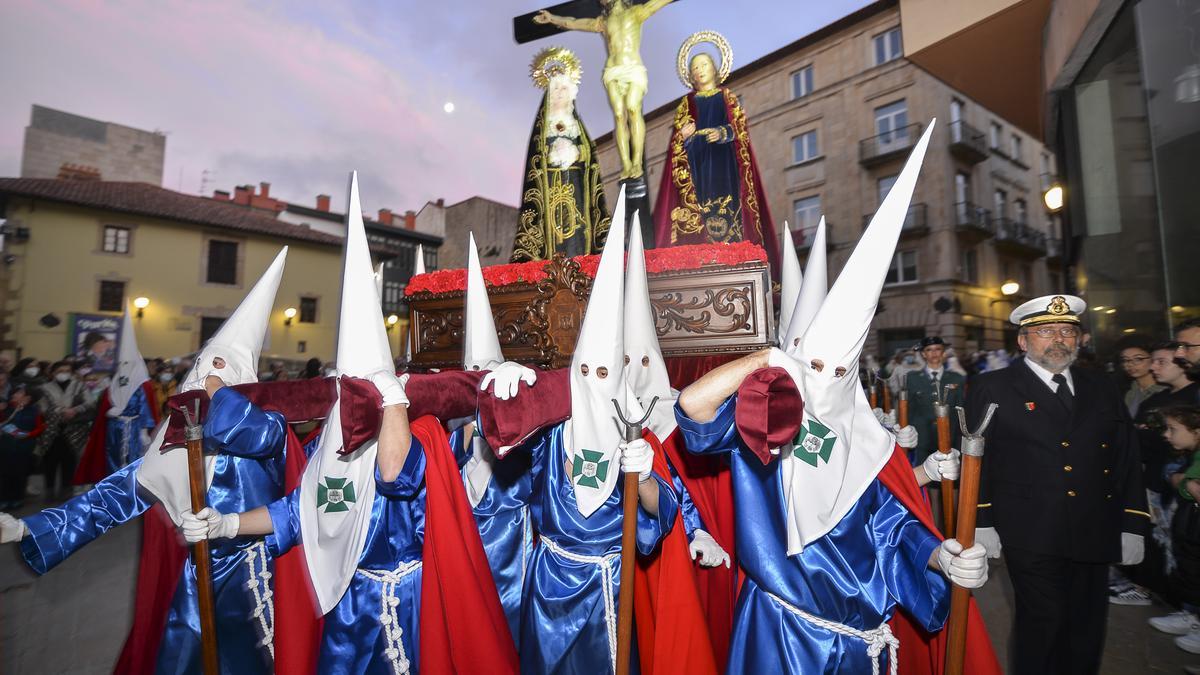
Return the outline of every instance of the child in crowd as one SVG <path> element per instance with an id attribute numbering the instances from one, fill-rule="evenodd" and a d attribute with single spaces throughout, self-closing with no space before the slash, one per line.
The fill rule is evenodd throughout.
<path id="1" fill-rule="evenodd" d="M 1200 447 L 1200 407 L 1193 405 L 1169 405 L 1157 410 L 1163 422 L 1163 436 L 1169 445 L 1183 457 L 1183 463 L 1168 463 L 1169 482 L 1178 492 L 1180 499 L 1171 521 L 1171 540 L 1174 562 L 1170 577 L 1172 595 L 1182 603 L 1182 610 L 1169 616 L 1150 618 L 1150 625 L 1161 631 L 1178 635 L 1175 642 L 1178 647 L 1190 653 L 1200 654 L 1200 621 L 1197 617 L 1197 611 L 1200 607 L 1200 461 L 1196 461 L 1196 454 Z"/>

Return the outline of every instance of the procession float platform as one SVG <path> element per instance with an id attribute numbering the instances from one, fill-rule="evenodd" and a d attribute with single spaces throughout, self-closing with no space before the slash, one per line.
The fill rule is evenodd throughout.
<path id="1" fill-rule="evenodd" d="M 770 273 L 764 248 L 744 242 L 728 244 L 702 244 L 645 251 L 650 295 L 659 340 L 665 357 L 731 357 L 771 346 L 775 338 Z M 557 254 L 554 259 L 492 266 L 483 269 L 500 342 L 506 359 L 547 368 L 563 367 L 570 362 L 600 255 L 567 258 Z M 410 365 L 419 369 L 461 366 L 462 360 L 463 318 L 466 269 L 437 270 L 413 277 L 404 292 L 411 311 L 412 353 Z"/>

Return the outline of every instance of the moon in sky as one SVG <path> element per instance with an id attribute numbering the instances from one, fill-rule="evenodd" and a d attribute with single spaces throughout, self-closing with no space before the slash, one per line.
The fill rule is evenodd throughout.
<path id="1" fill-rule="evenodd" d="M 443 105 L 444 112 L 448 114 L 455 112 L 455 103 L 448 101 Z"/>

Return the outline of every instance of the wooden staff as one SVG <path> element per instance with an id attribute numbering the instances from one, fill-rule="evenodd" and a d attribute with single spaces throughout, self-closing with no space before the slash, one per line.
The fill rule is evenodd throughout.
<path id="1" fill-rule="evenodd" d="M 219 669 L 215 622 L 215 607 L 210 550 L 208 540 L 202 540 L 193 544 L 192 554 L 196 572 L 201 638 L 203 671 L 205 675 L 218 675 Z M 199 420 L 199 399 L 195 403 L 194 411 L 191 415 L 185 406 L 182 411 L 185 421 L 184 435 L 187 451 L 190 495 L 192 512 L 197 513 L 207 506 L 206 499 L 207 485 L 203 451 L 203 428 Z"/>
<path id="2" fill-rule="evenodd" d="M 890 391 L 887 381 L 879 380 L 883 395 L 883 411 L 887 413 L 892 411 L 892 403 Z"/>
<path id="3" fill-rule="evenodd" d="M 937 442 L 938 451 L 943 454 L 949 453 L 951 449 L 951 432 L 949 414 L 949 407 L 944 400 L 943 390 L 935 392 L 936 400 L 934 404 L 934 411 L 936 420 Z M 943 477 L 940 483 L 941 499 L 943 514 L 943 535 L 947 538 L 954 538 L 955 526 L 954 514 L 955 510 L 955 486 L 954 482 Z"/>
<path id="4" fill-rule="evenodd" d="M 630 669 L 629 656 L 631 649 L 633 621 L 633 583 L 635 560 L 638 495 L 638 474 L 627 472 L 624 476 L 623 495 L 623 514 L 620 583 L 618 599 L 618 607 L 616 675 L 628 675 Z M 626 421 L 617 400 L 612 400 L 617 412 L 617 416 L 624 425 L 624 441 L 629 443 L 642 438 L 642 425 L 649 417 L 659 397 L 654 397 L 647 408 L 643 417 L 635 422 Z"/>
<path id="5" fill-rule="evenodd" d="M 870 407 L 873 409 L 878 407 L 878 397 L 877 388 L 875 382 L 871 381 L 868 387 L 869 391 L 869 397 Z"/>
<path id="6" fill-rule="evenodd" d="M 988 408 L 978 429 L 972 434 L 968 429 L 965 414 L 962 407 L 956 407 L 962 432 L 961 467 L 961 495 L 964 507 L 959 511 L 958 530 L 963 535 L 958 539 L 964 550 L 974 545 L 974 539 L 981 466 L 985 442 L 983 434 L 989 424 L 998 404 L 992 403 Z M 964 666 L 967 620 L 971 590 L 954 584 L 952 592 L 945 671 L 949 675 L 962 675 Z"/>
<path id="7" fill-rule="evenodd" d="M 899 427 L 902 428 L 909 425 L 909 406 L 908 393 L 906 388 L 902 388 L 899 392 L 899 397 L 897 409 L 897 422 Z"/>

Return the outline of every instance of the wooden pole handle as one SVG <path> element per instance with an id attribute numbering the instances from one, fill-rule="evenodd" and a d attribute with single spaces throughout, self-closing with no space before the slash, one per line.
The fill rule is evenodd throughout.
<path id="1" fill-rule="evenodd" d="M 892 402 L 890 388 L 886 383 L 882 383 L 883 401 L 883 411 L 886 413 L 892 411 Z"/>
<path id="2" fill-rule="evenodd" d="M 213 589 L 211 556 L 207 539 L 193 544 L 192 552 L 196 573 L 200 621 L 203 671 L 205 675 L 219 675 L 219 666 L 215 622 L 215 602 Z M 187 451 L 191 505 L 194 514 L 206 507 L 206 475 L 202 447 L 203 443 L 202 438 L 187 440 Z"/>
<path id="3" fill-rule="evenodd" d="M 961 496 L 963 506 L 958 515 L 957 531 L 962 534 L 958 539 L 964 550 L 974 545 L 974 541 L 981 466 L 981 457 L 964 454 L 962 458 L 961 473 Z M 946 675 L 962 675 L 964 667 L 967 619 L 971 590 L 954 584 L 952 589 L 946 661 Z"/>
<path id="4" fill-rule="evenodd" d="M 953 538 L 955 531 L 955 485 L 954 481 L 943 478 L 940 482 L 941 497 L 943 513 L 943 533 L 946 538 Z M 936 417 L 936 424 L 938 440 L 938 449 L 941 454 L 949 453 L 951 449 L 951 437 L 949 416 L 940 416 Z"/>
<path id="5" fill-rule="evenodd" d="M 900 427 L 904 427 L 909 425 L 909 402 L 905 394 L 902 390 L 898 403 L 898 407 L 897 422 Z"/>
<path id="6" fill-rule="evenodd" d="M 638 474 L 633 472 L 624 474 L 623 505 L 623 520 L 620 581 L 618 601 L 617 654 L 616 675 L 628 675 L 630 668 L 630 656 L 632 639 L 633 615 L 633 583 L 635 559 L 637 520 L 637 509 L 639 500 L 638 487 Z"/>

